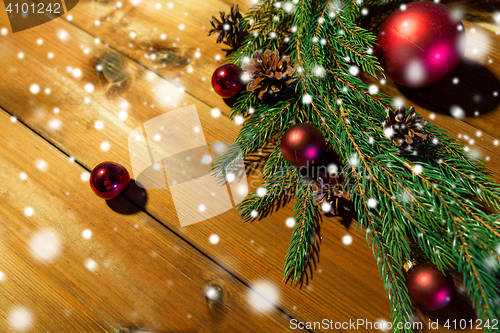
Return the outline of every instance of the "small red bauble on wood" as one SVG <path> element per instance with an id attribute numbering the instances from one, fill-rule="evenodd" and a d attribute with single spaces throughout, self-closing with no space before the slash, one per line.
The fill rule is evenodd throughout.
<path id="1" fill-rule="evenodd" d="M 90 181 L 90 185 L 94 193 L 98 196 L 107 200 L 114 198 L 124 191 L 130 182 L 130 177 L 128 171 L 122 165 L 112 162 L 103 162 L 95 167 L 91 172 Z"/>
<path id="2" fill-rule="evenodd" d="M 286 161 L 293 165 L 298 167 L 307 166 L 317 161 L 323 153 L 325 149 L 325 139 L 320 130 L 311 124 L 302 123 L 291 126 L 284 134 L 281 140 L 281 151 Z"/>
<path id="3" fill-rule="evenodd" d="M 242 77 L 242 70 L 238 67 L 232 64 L 226 64 L 217 68 L 213 74 L 212 79 L 212 85 L 214 89 L 221 97 L 226 98 L 230 98 L 234 96 L 241 90 L 243 86 Z"/>
<path id="4" fill-rule="evenodd" d="M 395 82 L 403 86 L 416 88 L 430 85 L 442 79 L 457 67 L 465 53 L 465 31 L 462 22 L 454 18 L 451 10 L 444 5 L 430 1 L 423 1 L 403 5 L 393 13 L 389 17 L 383 24 L 378 34 L 377 41 L 378 45 L 376 50 L 378 58 L 387 75 Z"/>
<path id="5" fill-rule="evenodd" d="M 416 266 L 409 271 L 405 283 L 408 289 L 410 299 L 420 307 L 427 310 L 438 310 L 443 308 L 449 304 L 453 297 L 455 288 L 453 279 L 449 274 L 445 276 L 435 265 L 429 263 L 425 263 Z"/>

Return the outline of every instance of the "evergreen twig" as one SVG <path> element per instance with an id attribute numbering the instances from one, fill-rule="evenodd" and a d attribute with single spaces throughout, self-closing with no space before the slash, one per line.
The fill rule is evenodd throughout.
<path id="1" fill-rule="evenodd" d="M 465 146 L 442 130 L 430 124 L 424 128 L 426 139 L 417 151 L 401 151 L 386 137 L 381 124 L 393 102 L 388 96 L 372 92 L 356 75 L 358 69 L 374 77 L 383 77 L 383 71 L 373 54 L 375 35 L 359 26 L 361 7 L 356 0 L 338 1 L 314 0 L 296 0 L 292 9 L 286 9 L 273 0 L 266 0 L 255 6 L 244 16 L 243 23 L 249 33 L 243 45 L 226 60 L 242 66 L 255 50 L 281 49 L 294 60 L 296 85 L 278 98 L 262 101 L 249 91 L 243 92 L 233 108 L 232 116 L 241 115 L 247 119 L 232 148 L 214 163 L 214 173 L 220 177 L 233 168 L 235 158 L 241 150 L 244 158 L 270 141 L 277 147 L 270 155 L 263 169 L 265 197 L 253 193 L 241 203 L 238 209 L 243 218 L 261 214 L 282 199 L 284 193 L 295 193 L 294 217 L 297 223 L 285 258 L 284 279 L 294 282 L 302 282 L 318 251 L 319 213 L 306 179 L 283 159 L 278 148 L 283 134 L 292 124 L 308 121 L 318 127 L 325 137 L 328 146 L 338 154 L 350 184 L 349 192 L 358 215 L 358 226 L 365 229 L 368 243 L 372 248 L 391 304 L 393 328 L 398 331 L 396 323 L 412 321 L 412 310 L 404 280 L 401 264 L 413 256 L 415 244 L 419 247 L 418 254 L 442 270 L 456 268 L 464 276 L 464 284 L 481 320 L 500 318 L 500 286 L 498 282 L 500 271 L 500 214 L 485 214 L 483 204 L 500 211 L 500 187 L 493 183 L 485 169 L 484 161 L 471 159 Z M 385 1 L 367 0 L 362 6 L 380 6 Z M 311 103 L 301 103 L 307 95 Z M 411 332 L 403 327 L 400 332 Z M 485 327 L 487 333 L 494 329 Z"/>

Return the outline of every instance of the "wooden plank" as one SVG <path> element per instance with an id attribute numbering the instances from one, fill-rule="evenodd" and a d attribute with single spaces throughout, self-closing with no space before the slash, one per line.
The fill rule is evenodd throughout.
<path id="1" fill-rule="evenodd" d="M 131 105 L 125 124 L 116 119 L 120 109 L 120 96 L 109 98 L 105 97 L 105 86 L 99 86 L 92 58 L 99 57 L 106 51 L 102 43 L 94 47 L 94 38 L 58 20 L 37 28 L 36 35 L 22 33 L 0 39 L 1 45 L 9 51 L 0 67 L 1 71 L 7 73 L 1 88 L 9 92 L 9 96 L 0 96 L 0 103 L 45 137 L 89 168 L 104 160 L 110 159 L 115 160 L 129 167 L 126 139 L 131 130 L 145 121 L 174 108 L 187 104 L 196 103 L 207 141 L 231 141 L 239 128 L 222 116 L 214 120 L 210 115 L 210 107 L 194 98 L 180 93 L 177 105 L 150 106 L 155 94 L 152 89 L 176 92 L 175 87 L 163 81 L 129 59 L 123 59 L 134 80 L 124 96 Z M 380 318 L 388 319 L 389 309 L 375 263 L 361 233 L 353 231 L 354 224 L 345 223 L 348 229 L 339 223 L 339 218 L 323 222 L 321 261 L 315 274 L 315 278 L 308 287 L 301 290 L 282 284 L 281 279 L 283 259 L 291 232 L 283 223 L 292 214 L 289 207 L 258 222 L 243 224 L 233 210 L 200 224 L 179 229 L 169 191 L 162 191 L 148 191 L 149 198 L 146 209 L 168 226 L 177 230 L 196 246 L 252 285 L 264 280 L 274 285 L 279 303 L 300 319 L 318 321 L 326 317 L 337 322 L 361 317 L 374 322 Z M 30 84 L 38 82 L 55 82 L 50 95 L 39 94 L 34 96 L 29 93 Z M 473 134 L 474 128 L 463 123 L 445 118 L 442 122 L 465 132 Z M 75 80 L 66 70 L 67 66 L 81 68 L 83 77 Z M 55 37 L 60 29 L 67 30 L 71 39 L 63 44 Z M 52 117 L 60 119 L 62 126 L 58 131 L 47 125 Z M 90 95 L 82 90 L 87 82 L 94 82 L 97 89 Z M 209 242 L 209 236 L 214 233 L 220 236 L 221 241 L 216 247 Z M 344 245 L 341 241 L 344 235 L 352 233 L 353 245 Z M 57 62 L 37 55 L 49 52 L 57 53 Z M 94 127 L 95 120 L 103 120 L 106 131 L 96 131 Z M 104 153 L 98 148 L 104 140 L 110 143 L 112 149 Z M 45 39 L 43 45 L 32 50 L 38 37 Z M 489 165 L 495 166 L 499 159 L 493 154 Z M 61 109 L 60 115 L 52 115 L 51 111 L 56 106 Z M 25 56 L 22 62 L 16 57 L 19 52 L 24 52 Z M 86 96 L 91 98 L 88 104 L 82 104 Z M 89 48 L 89 54 L 84 53 L 85 48 Z M 490 140 L 486 134 L 482 138 Z M 367 290 L 371 297 L 366 298 Z"/>
<path id="2" fill-rule="evenodd" d="M 3 110 L 0 115 L 0 165 L 4 171 L 0 175 L 2 186 L 2 204 L 0 212 L 0 228 L 2 232 L 0 266 L 2 273 L 2 292 L 0 312 L 0 331 L 10 332 L 24 325 L 31 332 L 115 332 L 121 327 L 135 326 L 153 330 L 174 332 L 254 332 L 256 326 L 268 331 L 285 331 L 290 318 L 271 305 L 264 317 L 251 309 L 252 291 L 209 259 L 143 212 L 125 216 L 109 209 L 104 201 L 89 193 L 85 170 L 20 123 L 13 123 Z M 209 281 L 221 284 L 225 294 L 225 306 L 208 308 L 204 290 Z M 123 209 L 134 207 L 124 199 L 116 205 Z"/>
<path id="3" fill-rule="evenodd" d="M 114 160 L 130 167 L 128 160 L 127 138 L 132 129 L 144 122 L 168 110 L 173 106 L 151 108 L 142 102 L 155 98 L 151 91 L 161 85 L 175 91 L 173 86 L 154 77 L 155 81 L 148 81 L 147 71 L 133 63 L 127 64 L 133 70 L 135 80 L 128 91 L 126 97 L 131 106 L 126 122 L 116 121 L 119 110 L 119 99 L 107 99 L 103 88 L 96 85 L 96 91 L 90 95 L 83 91 L 86 82 L 96 82 L 97 78 L 91 58 L 104 53 L 105 47 L 101 44 L 91 49 L 91 53 L 85 55 L 79 46 L 93 45 L 93 38 L 59 20 L 39 27 L 36 35 L 21 33 L 0 40 L 9 52 L 0 68 L 8 76 L 0 85 L 0 89 L 12 92 L 9 97 L 0 97 L 0 104 L 8 110 L 13 110 L 18 117 L 88 168 L 106 160 Z M 293 215 L 288 207 L 262 221 L 250 224 L 241 223 L 234 209 L 205 222 L 184 228 L 179 228 L 169 191 L 149 190 L 146 207 L 148 211 L 171 228 L 175 228 L 191 242 L 252 286 L 260 288 L 269 284 L 273 287 L 273 298 L 295 316 L 308 321 L 318 321 L 328 317 L 334 320 L 361 317 L 374 321 L 378 318 L 388 319 L 389 309 L 375 263 L 362 235 L 355 233 L 353 245 L 345 246 L 340 240 L 348 232 L 341 224 L 325 226 L 323 233 L 321 261 L 318 269 L 324 277 L 317 279 L 304 291 L 282 283 L 282 266 L 291 230 L 285 226 L 285 219 Z M 196 103 L 207 141 L 231 141 L 239 128 L 222 116 L 214 120 L 210 115 L 211 108 L 186 95 L 182 95 L 183 104 Z M 42 83 L 51 82 L 52 94 L 31 95 L 29 91 L 30 85 L 36 82 L 40 83 L 42 91 L 45 87 Z M 75 80 L 66 71 L 66 66 L 79 67 L 83 73 L 83 79 Z M 72 38 L 63 44 L 55 37 L 59 29 L 66 29 Z M 48 125 L 52 118 L 61 119 L 62 127 L 58 130 L 52 130 Z M 106 131 L 97 131 L 93 127 L 96 120 L 104 120 Z M 221 242 L 215 246 L 209 242 L 209 236 L 214 233 L 220 236 Z M 49 52 L 56 53 L 57 62 L 37 55 Z M 104 141 L 110 142 L 112 148 L 106 152 L 101 151 L 98 146 Z M 43 36 L 44 42 L 40 49 L 31 49 L 39 36 Z M 359 306 L 359 300 L 364 299 L 366 289 L 374 296 Z M 22 51 L 27 61 L 20 62 L 16 55 Z M 58 115 L 52 115 L 51 110 L 56 106 L 62 109 Z M 88 95 L 91 99 L 89 104 L 81 103 Z"/>

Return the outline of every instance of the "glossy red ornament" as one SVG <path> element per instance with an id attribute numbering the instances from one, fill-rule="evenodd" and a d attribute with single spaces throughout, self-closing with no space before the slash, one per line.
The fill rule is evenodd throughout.
<path id="1" fill-rule="evenodd" d="M 242 70 L 238 67 L 232 64 L 226 64 L 221 66 L 216 69 L 212 76 L 212 85 L 214 89 L 221 97 L 226 98 L 230 98 L 234 96 L 241 90 L 243 86 L 242 78 Z"/>
<path id="2" fill-rule="evenodd" d="M 406 279 L 406 284 L 410 298 L 414 302 L 420 307 L 427 310 L 438 310 L 443 308 L 449 304 L 453 297 L 455 288 L 453 279 L 450 274 L 445 275 L 434 265 L 429 263 L 425 263 L 416 266 L 410 270 Z"/>
<path id="3" fill-rule="evenodd" d="M 376 51 L 379 60 L 386 73 L 392 80 L 401 85 L 414 88 L 427 86 L 438 81 L 443 78 L 456 68 L 464 56 L 465 50 L 465 30 L 462 22 L 454 18 L 451 10 L 444 5 L 430 1 L 415 2 L 402 6 L 388 17 L 381 27 L 377 39 L 378 45 Z"/>
<path id="4" fill-rule="evenodd" d="M 325 139 L 320 130 L 311 124 L 302 123 L 291 126 L 284 134 L 281 141 L 281 151 L 284 157 L 289 163 L 298 167 L 304 166 L 308 166 L 317 161 L 323 153 L 325 149 Z"/>
<path id="5" fill-rule="evenodd" d="M 95 167 L 91 172 L 90 181 L 90 185 L 94 193 L 100 197 L 107 200 L 112 199 L 119 195 L 128 185 L 130 181 L 130 177 L 128 171 L 122 165 L 112 162 L 103 162 Z"/>

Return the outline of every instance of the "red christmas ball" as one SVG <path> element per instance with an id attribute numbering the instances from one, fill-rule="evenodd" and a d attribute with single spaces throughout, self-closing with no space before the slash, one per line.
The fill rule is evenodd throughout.
<path id="1" fill-rule="evenodd" d="M 111 162 L 103 162 L 95 167 L 91 172 L 90 181 L 90 185 L 94 193 L 100 197 L 107 200 L 112 199 L 119 195 L 128 185 L 130 181 L 130 177 L 128 171 L 122 165 Z"/>
<path id="2" fill-rule="evenodd" d="M 454 294 L 454 283 L 453 279 L 449 274 L 445 276 L 435 265 L 429 263 L 425 263 L 416 266 L 410 270 L 405 282 L 409 293 L 410 299 L 420 307 L 427 310 L 438 310 L 443 308 L 451 302 Z"/>
<path id="3" fill-rule="evenodd" d="M 230 98 L 234 96 L 242 89 L 243 85 L 241 77 L 242 76 L 242 72 L 240 68 L 232 64 L 226 64 L 217 68 L 213 74 L 212 79 L 212 85 L 214 89 L 221 97 L 226 98 Z"/>
<path id="4" fill-rule="evenodd" d="M 376 52 L 379 60 L 386 73 L 392 80 L 401 85 L 414 88 L 427 86 L 442 79 L 457 67 L 465 53 L 465 31 L 462 22 L 454 18 L 451 10 L 444 5 L 429 1 L 415 2 L 402 6 L 388 17 L 380 29 L 377 40 L 378 44 Z"/>
<path id="5" fill-rule="evenodd" d="M 298 167 L 303 166 L 307 166 L 313 163 L 319 159 L 325 150 L 325 139 L 319 129 L 310 124 L 301 123 L 291 126 L 284 134 L 281 141 L 281 151 L 284 157 L 289 163 Z"/>

